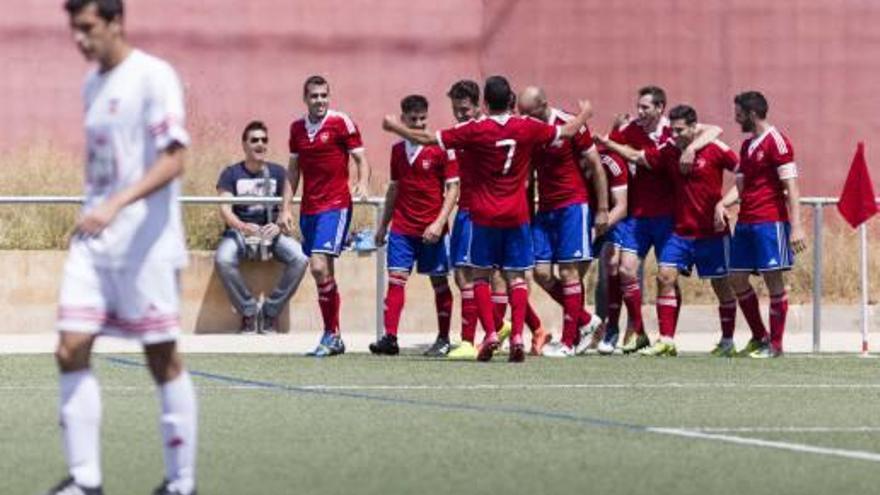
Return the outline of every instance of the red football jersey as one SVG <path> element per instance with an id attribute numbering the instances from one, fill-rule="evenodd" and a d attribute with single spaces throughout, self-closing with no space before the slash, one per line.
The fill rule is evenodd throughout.
<path id="1" fill-rule="evenodd" d="M 725 144 L 717 140 L 697 151 L 691 173 L 681 174 L 679 167 L 681 152 L 671 139 L 657 147 L 645 150 L 646 158 L 651 167 L 658 170 L 665 169 L 674 182 L 675 192 L 675 232 L 678 236 L 693 238 L 707 238 L 723 235 L 726 231 L 716 231 L 714 225 L 714 213 L 715 207 L 722 197 L 723 177 L 723 170 L 736 171 L 738 160 L 736 153 Z"/>
<path id="2" fill-rule="evenodd" d="M 333 209 L 348 208 L 352 203 L 348 184 L 349 174 L 349 154 L 363 149 L 362 139 L 357 127 L 348 115 L 329 109 L 324 119 L 313 125 L 307 117 L 295 121 L 290 125 L 289 148 L 291 155 L 297 158 L 303 181 L 303 199 L 301 213 L 306 214 L 314 214 Z"/>
<path id="3" fill-rule="evenodd" d="M 437 146 L 427 146 L 413 145 L 405 140 L 393 145 L 390 162 L 391 170 L 390 177 L 392 181 L 397 183 L 398 190 L 391 222 L 392 232 L 410 236 L 421 236 L 427 227 L 436 220 L 442 208 L 446 184 L 458 180 L 458 165 L 453 151 L 446 152 Z"/>
<path id="4" fill-rule="evenodd" d="M 740 154 L 741 163 L 737 174 L 742 178 L 741 204 L 738 221 L 745 223 L 788 221 L 789 217 L 782 179 L 797 177 L 797 169 L 794 159 L 794 151 L 789 140 L 774 127 L 771 127 L 761 135 L 744 141 Z"/>
<path id="5" fill-rule="evenodd" d="M 470 171 L 472 180 L 471 217 L 474 223 L 484 226 L 504 228 L 516 227 L 529 222 L 529 210 L 525 190 L 531 163 L 531 157 L 536 147 L 551 143 L 558 138 L 559 131 L 557 127 L 532 118 L 503 114 L 470 121 L 449 129 L 438 131 L 438 141 L 444 149 L 463 149 L 473 165 Z"/>
<path id="6" fill-rule="evenodd" d="M 473 153 L 460 149 L 454 151 L 458 165 L 460 182 L 460 191 L 458 201 L 458 209 L 464 211 L 470 210 L 472 193 L 473 189 L 472 171 L 476 165 L 472 159 Z"/>
<path id="7" fill-rule="evenodd" d="M 585 125 L 574 138 L 555 141 L 548 145 L 536 148 L 533 158 L 533 165 L 537 171 L 538 191 L 539 199 L 538 210 L 544 212 L 579 203 L 589 202 L 589 190 L 580 166 L 580 157 L 594 147 L 589 129 Z M 563 125 L 575 117 L 553 107 L 548 123 L 552 125 Z"/>
<path id="8" fill-rule="evenodd" d="M 630 166 L 629 171 L 630 186 L 628 190 L 628 204 L 631 214 L 636 217 L 646 217 L 669 216 L 674 214 L 673 201 L 674 188 L 671 179 L 665 171 L 656 171 Z M 663 116 L 655 132 L 649 134 L 632 121 L 614 130 L 610 135 L 610 139 L 638 150 L 646 150 L 650 148 L 655 148 L 660 144 L 671 138 L 672 134 L 668 119 Z"/>
<path id="9" fill-rule="evenodd" d="M 613 201 L 615 191 L 628 190 L 628 168 L 626 160 L 619 155 L 608 150 L 600 150 L 601 163 L 605 172 L 608 189 L 609 210 L 614 206 Z M 591 195 L 590 202 L 591 209 L 595 212 L 597 207 L 595 195 Z"/>

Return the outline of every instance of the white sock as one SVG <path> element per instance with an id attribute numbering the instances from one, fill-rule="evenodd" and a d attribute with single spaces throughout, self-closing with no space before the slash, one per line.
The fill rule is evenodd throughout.
<path id="1" fill-rule="evenodd" d="M 194 388 L 189 374 L 184 370 L 179 377 L 160 386 L 159 391 L 162 409 L 161 421 L 166 477 L 170 484 L 170 488 L 179 490 L 183 493 L 191 493 L 195 488 L 195 465 L 197 446 L 197 408 Z"/>
<path id="2" fill-rule="evenodd" d="M 102 405 L 98 382 L 90 369 L 60 374 L 60 400 L 59 409 L 65 455 L 69 469 L 69 473 L 80 486 L 91 488 L 99 487 L 102 482 L 100 466 L 100 430 Z"/>

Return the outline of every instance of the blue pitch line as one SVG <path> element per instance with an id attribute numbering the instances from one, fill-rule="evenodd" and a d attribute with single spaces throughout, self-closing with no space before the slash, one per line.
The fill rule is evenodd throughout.
<path id="1" fill-rule="evenodd" d="M 364 393 L 335 390 L 323 390 L 236 377 L 195 370 L 187 368 L 190 375 L 213 381 L 237 385 L 248 386 L 283 392 L 295 395 L 313 395 L 337 398 L 354 399 L 396 405 L 403 405 L 456 411 L 504 414 L 569 422 L 595 427 L 622 429 L 637 432 L 649 432 L 647 426 L 576 415 L 524 408 L 483 406 L 460 403 L 452 403 L 381 396 Z M 125 358 L 105 357 L 107 361 L 118 365 L 141 368 L 146 367 L 143 363 Z"/>

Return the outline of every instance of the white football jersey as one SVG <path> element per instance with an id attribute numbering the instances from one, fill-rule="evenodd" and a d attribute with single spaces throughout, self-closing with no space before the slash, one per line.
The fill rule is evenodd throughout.
<path id="1" fill-rule="evenodd" d="M 106 73 L 95 71 L 89 74 L 84 87 L 87 158 L 85 170 L 85 212 L 106 200 L 110 196 L 140 180 L 149 168 L 155 164 L 160 152 L 175 142 L 185 146 L 189 144 L 189 137 L 184 127 L 185 116 L 182 87 L 174 70 L 167 62 L 138 50 L 133 50 L 121 63 Z M 182 267 L 187 262 L 179 200 L 180 180 L 176 179 L 150 195 L 123 208 L 102 233 L 95 238 L 74 238 L 70 250 L 82 250 L 97 266 L 118 267 L 136 265 L 146 261 L 166 261 Z"/>

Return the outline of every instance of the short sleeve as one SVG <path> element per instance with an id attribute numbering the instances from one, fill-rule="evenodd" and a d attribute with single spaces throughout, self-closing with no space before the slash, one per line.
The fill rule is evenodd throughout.
<path id="1" fill-rule="evenodd" d="M 283 196 L 284 182 L 288 180 L 287 173 L 287 169 L 280 165 L 276 164 L 271 167 L 273 177 L 276 181 L 276 190 L 275 192 L 276 196 Z"/>
<path id="2" fill-rule="evenodd" d="M 782 180 L 796 178 L 798 174 L 797 166 L 795 162 L 794 151 L 788 139 L 774 130 L 769 133 L 772 140 L 770 148 L 771 158 L 779 176 Z"/>
<path id="3" fill-rule="evenodd" d="M 530 134 L 534 142 L 540 145 L 549 145 L 560 138 L 561 128 L 557 126 L 548 124 L 537 120 L 529 118 L 527 121 L 530 123 Z"/>
<path id="4" fill-rule="evenodd" d="M 777 167 L 789 164 L 794 162 L 794 151 L 788 140 L 783 136 L 777 132 L 771 132 L 770 136 L 772 139 L 772 145 L 770 146 L 773 162 Z"/>
<path id="5" fill-rule="evenodd" d="M 474 127 L 473 120 L 448 129 L 437 131 L 437 140 L 440 147 L 444 150 L 448 150 L 463 149 L 468 147 L 470 139 Z"/>
<path id="6" fill-rule="evenodd" d="M 356 125 L 352 122 L 350 127 L 346 125 L 344 142 L 346 148 L 350 153 L 363 151 L 364 147 L 362 137 L 359 130 Z"/>
<path id="7" fill-rule="evenodd" d="M 234 171 L 233 166 L 229 166 L 224 169 L 219 178 L 216 187 L 216 189 L 228 192 L 234 194 L 236 193 Z"/>
<path id="8" fill-rule="evenodd" d="M 732 149 L 728 148 L 723 150 L 722 158 L 723 168 L 735 173 L 738 169 L 739 163 L 739 158 L 737 154 Z"/>
<path id="9" fill-rule="evenodd" d="M 184 126 L 185 122 L 185 116 L 183 92 L 179 78 L 171 66 L 163 62 L 158 65 L 148 74 L 146 91 L 147 95 L 146 118 L 149 131 L 156 148 L 163 151 L 175 142 L 185 146 L 189 144 L 190 138 Z"/>
<path id="10" fill-rule="evenodd" d="M 401 175 L 397 164 L 399 161 L 397 158 L 398 153 L 396 147 L 392 149 L 390 156 L 390 181 L 395 182 L 399 181 Z"/>
<path id="11" fill-rule="evenodd" d="M 595 145 L 593 141 L 593 137 L 589 129 L 586 125 L 581 127 L 572 139 L 575 148 L 576 156 L 582 156 L 594 149 Z"/>
<path id="12" fill-rule="evenodd" d="M 345 149 L 350 153 L 362 151 L 364 147 L 361 135 L 359 129 L 350 116 L 341 112 L 335 112 L 332 114 L 339 118 L 336 125 L 338 137 Z"/>
<path id="13" fill-rule="evenodd" d="M 447 182 L 452 182 L 459 179 L 459 165 L 454 150 L 449 150 L 445 152 L 444 159 L 444 177 Z"/>
<path id="14" fill-rule="evenodd" d="M 613 190 L 627 187 L 628 168 L 624 159 L 615 153 L 610 152 L 601 154 L 601 160 L 604 168 L 605 168 L 609 186 Z"/>
<path id="15" fill-rule="evenodd" d="M 609 139 L 617 143 L 626 144 L 626 137 L 622 127 L 615 127 L 609 135 Z"/>
<path id="16" fill-rule="evenodd" d="M 290 154 L 295 157 L 299 155 L 299 146 L 296 134 L 296 122 L 293 122 L 290 127 L 288 145 Z"/>

